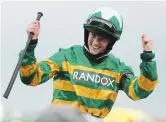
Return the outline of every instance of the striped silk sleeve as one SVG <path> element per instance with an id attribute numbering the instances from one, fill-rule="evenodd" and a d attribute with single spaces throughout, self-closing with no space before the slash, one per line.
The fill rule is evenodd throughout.
<path id="1" fill-rule="evenodd" d="M 158 82 L 158 77 L 156 63 L 154 60 L 148 60 L 153 58 L 154 58 L 154 54 L 150 53 L 149 54 L 143 53 L 145 54 L 140 54 L 145 56 L 146 57 L 141 57 L 142 61 L 142 63 L 140 65 L 140 76 L 138 77 L 134 76 L 134 74 L 131 68 L 132 67 L 127 66 L 123 63 L 121 63 L 122 68 L 121 77 L 120 86 L 121 90 L 123 90 L 131 99 L 135 101 L 138 100 L 148 97 L 153 91 L 155 89 L 156 85 Z M 147 60 L 144 60 L 145 59 Z"/>
<path id="2" fill-rule="evenodd" d="M 20 67 L 20 72 L 19 72 L 21 80 L 24 84 L 32 86 L 36 86 L 43 83 L 47 81 L 55 75 L 60 69 L 61 65 L 60 63 L 63 58 L 62 59 L 63 55 L 59 54 L 60 52 L 57 53 L 51 57 L 45 60 L 38 62 L 36 58 L 35 57 L 34 53 L 34 49 L 36 45 L 29 45 L 31 46 L 27 48 L 31 49 L 26 53 L 22 62 L 22 65 Z M 22 53 L 21 51 L 20 55 L 20 57 Z M 61 57 L 58 56 L 62 55 L 61 56 Z"/>

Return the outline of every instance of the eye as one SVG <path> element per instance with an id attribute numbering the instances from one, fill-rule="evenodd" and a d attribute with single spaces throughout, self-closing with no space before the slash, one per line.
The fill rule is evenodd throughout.
<path id="1" fill-rule="evenodd" d="M 99 36 L 99 39 L 102 40 L 106 40 L 108 39 L 104 36 Z"/>
<path id="2" fill-rule="evenodd" d="M 103 37 L 99 37 L 100 40 L 105 40 L 107 38 Z"/>

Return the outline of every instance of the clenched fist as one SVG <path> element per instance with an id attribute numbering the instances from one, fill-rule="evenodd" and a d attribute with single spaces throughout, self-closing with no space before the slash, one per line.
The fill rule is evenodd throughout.
<path id="1" fill-rule="evenodd" d="M 144 34 L 142 36 L 142 41 L 143 51 L 152 51 L 152 40 L 149 38 Z"/>
<path id="2" fill-rule="evenodd" d="M 30 32 L 34 33 L 33 38 L 32 36 L 32 40 L 34 40 L 38 38 L 40 31 L 40 25 L 39 20 L 38 22 L 37 20 L 33 22 L 28 25 L 27 30 L 28 35 Z"/>

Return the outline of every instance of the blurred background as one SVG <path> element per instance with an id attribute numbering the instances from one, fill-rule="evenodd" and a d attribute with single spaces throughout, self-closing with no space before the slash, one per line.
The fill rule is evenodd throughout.
<path id="1" fill-rule="evenodd" d="M 139 76 L 140 53 L 142 52 L 141 37 L 145 32 L 153 41 L 153 51 L 156 55 L 155 59 L 157 62 L 159 78 L 159 83 L 153 93 L 146 99 L 135 102 L 128 98 L 124 92 L 120 91 L 112 111 L 109 116 L 113 115 L 116 116 L 116 111 L 121 111 L 128 114 L 126 115 L 122 114 L 122 116 L 126 116 L 131 115 L 130 112 L 139 111 L 134 115 L 127 118 L 133 118 L 133 116 L 141 116 L 140 113 L 152 117 L 153 120 L 164 121 L 166 117 L 166 104 L 165 88 L 166 84 L 164 74 L 165 76 L 166 49 L 165 51 L 166 39 L 165 33 L 166 31 L 166 2 L 157 1 L 149 2 L 137 1 L 133 2 L 121 1 L 104 2 L 99 1 L 83 2 L 63 2 L 58 1 L 52 2 L 23 2 L 19 1 L 15 2 L 7 1 L 9 2 L 2 2 L 1 9 L 1 38 L 2 42 L 1 49 L 1 65 L 2 63 L 1 74 L 2 79 L 1 86 L 1 95 L 2 97 L 5 91 L 18 61 L 18 53 L 25 47 L 27 38 L 26 28 L 29 23 L 36 19 L 37 12 L 41 11 L 44 15 L 41 19 L 41 31 L 38 45 L 36 49 L 36 56 L 39 61 L 51 56 L 56 52 L 57 52 L 60 47 L 65 48 L 75 45 L 83 45 L 83 39 L 84 35 L 83 24 L 91 12 L 97 8 L 103 6 L 110 6 L 120 12 L 124 21 L 124 29 L 120 40 L 115 45 L 111 53 L 120 58 L 124 62 L 132 67 L 135 71 L 135 75 Z M 1 97 L 2 108 L 4 115 L 4 121 L 11 121 L 9 120 L 18 121 L 32 121 L 38 113 L 40 111 L 51 103 L 53 90 L 52 87 L 52 79 L 47 82 L 46 83 L 36 87 L 25 86 L 20 80 L 18 76 L 8 99 Z M 109 119 L 114 117 L 104 120 L 114 121 Z"/>

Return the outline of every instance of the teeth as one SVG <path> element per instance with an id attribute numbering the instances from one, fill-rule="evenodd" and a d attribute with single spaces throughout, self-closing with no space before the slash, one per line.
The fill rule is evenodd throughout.
<path id="1" fill-rule="evenodd" d="M 94 49 L 98 49 L 100 47 L 97 47 L 92 45 L 92 46 Z"/>

